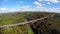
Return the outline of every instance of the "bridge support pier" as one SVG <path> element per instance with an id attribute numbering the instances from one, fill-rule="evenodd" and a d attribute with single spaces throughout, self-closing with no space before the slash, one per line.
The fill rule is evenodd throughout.
<path id="1" fill-rule="evenodd" d="M 32 23 L 29 24 L 34 33 L 34 34 L 44 34 L 45 32 L 45 28 L 44 30 L 46 24 L 45 24 L 47 20 L 48 19 L 44 19 L 42 20 L 37 20 L 36 22 Z M 42 30 L 41 31 L 41 29 L 42 29 Z M 44 33 L 43 33 L 43 32 L 44 32 Z"/>
<path id="2" fill-rule="evenodd" d="M 28 34 L 28 28 L 27 24 L 23 24 L 22 26 L 22 30 L 24 34 Z"/>

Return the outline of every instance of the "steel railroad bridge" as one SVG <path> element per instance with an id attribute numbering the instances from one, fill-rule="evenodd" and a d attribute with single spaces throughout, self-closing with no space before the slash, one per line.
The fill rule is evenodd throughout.
<path id="1" fill-rule="evenodd" d="M 24 29 L 22 30 L 24 34 L 28 34 L 28 26 L 27 28 L 28 24 L 31 28 L 34 34 L 38 34 L 39 33 L 38 30 L 39 26 L 40 28 L 40 24 L 44 23 L 48 20 L 48 16 L 47 16 L 33 20 L 24 22 L 13 24 L 0 26 L 0 29 L 6 28 L 6 29 L 11 27 L 20 26 Z M 36 26 L 36 28 L 33 27 Z"/>

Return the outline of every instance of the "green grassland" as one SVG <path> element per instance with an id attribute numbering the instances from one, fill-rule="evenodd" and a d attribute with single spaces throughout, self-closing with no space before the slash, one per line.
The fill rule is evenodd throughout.
<path id="1" fill-rule="evenodd" d="M 55 13 L 51 13 L 41 12 L 16 12 L 12 13 L 6 13 L 0 14 L 0 26 L 5 25 L 17 23 L 24 22 L 28 20 L 26 18 L 30 16 L 33 16 L 31 17 L 33 21 L 37 16 L 45 17 L 43 16 L 49 16 L 49 20 L 48 23 L 49 21 L 52 25 L 51 29 L 52 28 L 54 28 L 58 30 L 59 32 L 60 30 L 60 16 L 56 16 L 59 14 L 56 15 Z M 15 26 L 17 27 L 12 27 L 0 29 L 0 34 L 23 34 L 22 29 L 22 27 L 20 26 Z M 26 25 L 28 29 L 28 33 L 30 34 L 34 34 L 33 33 L 31 29 L 30 26 Z"/>

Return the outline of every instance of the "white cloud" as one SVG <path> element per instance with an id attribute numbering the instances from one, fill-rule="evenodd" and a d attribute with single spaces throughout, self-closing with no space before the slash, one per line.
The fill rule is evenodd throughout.
<path id="1" fill-rule="evenodd" d="M 30 6 L 24 6 L 20 8 L 19 11 L 40 11 L 51 12 L 60 13 L 60 8 L 52 8 L 50 9 L 42 7 L 37 6 L 33 9 L 30 10 Z M 14 12 L 18 10 L 15 8 L 8 9 L 7 7 L 1 7 L 0 9 L 0 13 L 3 13 Z"/>
<path id="2" fill-rule="evenodd" d="M 7 10 L 10 10 L 5 7 L 1 7 L 0 9 L 0 13 L 3 13 L 9 11 Z"/>
<path id="3" fill-rule="evenodd" d="M 34 3 L 36 6 L 34 10 L 35 11 L 40 11 L 43 5 L 41 4 L 43 3 L 38 2 L 41 0 L 37 1 L 34 1 Z"/>
<path id="4" fill-rule="evenodd" d="M 30 7 L 31 6 L 24 6 L 20 8 L 20 11 L 29 11 Z"/>
<path id="5" fill-rule="evenodd" d="M 22 11 L 30 11 L 30 6 L 23 6 L 19 9 L 13 8 L 8 9 L 10 8 L 5 7 L 1 7 L 0 9 L 0 13 L 6 13 L 11 12 Z"/>
<path id="6" fill-rule="evenodd" d="M 16 2 L 17 5 L 24 3 L 23 1 L 19 1 L 21 2 Z"/>
<path id="7" fill-rule="evenodd" d="M 52 3 L 58 3 L 60 1 L 56 0 L 36 0 L 38 1 L 34 1 L 35 6 L 36 5 L 34 9 L 34 11 L 40 11 L 51 12 L 60 13 L 60 8 L 56 9 L 58 8 L 50 8 L 52 9 L 48 8 L 44 8 L 44 4 L 41 3 L 41 1 L 47 1 L 47 4 L 50 5 Z"/>
<path id="8" fill-rule="evenodd" d="M 52 8 L 50 9 L 46 8 L 42 7 L 44 8 L 36 8 L 32 11 L 37 11 L 48 12 L 59 13 L 60 13 L 60 8 Z"/>
<path id="9" fill-rule="evenodd" d="M 3 13 L 14 12 L 18 10 L 16 8 L 12 8 L 10 9 L 6 7 L 1 7 L 0 9 L 0 13 Z"/>
<path id="10" fill-rule="evenodd" d="M 1 7 L 3 8 L 0 8 L 0 10 L 9 10 L 5 7 Z"/>
<path id="11" fill-rule="evenodd" d="M 34 8 L 41 8 L 43 7 L 37 6 Z"/>
<path id="12" fill-rule="evenodd" d="M 52 9 L 48 10 L 51 12 L 60 13 L 60 8 L 54 8 Z"/>
<path id="13" fill-rule="evenodd" d="M 43 6 L 42 3 L 38 2 L 39 1 L 34 1 L 34 4 L 38 6 Z"/>
<path id="14" fill-rule="evenodd" d="M 46 1 L 51 1 L 49 0 L 43 0 Z"/>
<path id="15" fill-rule="evenodd" d="M 50 2 L 54 3 L 58 3 L 60 1 L 56 0 L 50 0 Z"/>
<path id="16" fill-rule="evenodd" d="M 58 0 L 43 0 L 46 1 L 53 3 L 59 3 L 60 1 Z"/>
<path id="17" fill-rule="evenodd" d="M 44 1 L 42 0 L 36 0 L 39 1 Z"/>
<path id="18" fill-rule="evenodd" d="M 45 1 L 53 3 L 59 3 L 60 1 L 60 0 L 36 0 L 39 2 L 45 2 Z"/>
<path id="19" fill-rule="evenodd" d="M 45 4 L 40 3 L 41 0 L 37 1 L 34 1 L 35 6 L 36 4 L 35 10 L 38 11 L 42 11 L 43 9 L 43 5 Z"/>

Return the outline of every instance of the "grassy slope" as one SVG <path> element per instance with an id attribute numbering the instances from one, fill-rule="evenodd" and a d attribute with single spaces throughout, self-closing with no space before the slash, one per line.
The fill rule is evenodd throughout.
<path id="1" fill-rule="evenodd" d="M 13 13 L 12 14 L 10 13 L 10 14 L 2 14 L 2 15 L 0 15 L 0 26 L 2 26 L 2 25 L 7 25 L 8 24 L 20 23 L 20 22 L 23 22 L 27 20 L 24 17 L 25 14 L 24 13 Z M 21 26 L 16 28 L 15 27 L 11 27 L 11 28 L 4 28 L 4 29 L 0 29 L 0 32 L 4 33 L 4 34 L 18 34 L 18 33 L 23 34 L 23 32 L 22 32 L 22 27 Z M 32 30 L 30 29 L 30 27 L 28 27 L 28 32 L 29 34 L 33 34 Z M 18 30 L 19 32 L 17 32 Z M 15 28 L 15 30 L 14 29 Z M 16 31 L 15 31 L 16 30 Z"/>

